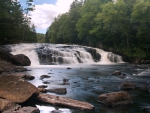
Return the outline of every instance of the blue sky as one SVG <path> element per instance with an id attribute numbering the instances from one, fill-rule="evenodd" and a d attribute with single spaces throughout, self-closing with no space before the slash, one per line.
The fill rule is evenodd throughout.
<path id="1" fill-rule="evenodd" d="M 50 26 L 54 19 L 56 17 L 60 14 L 67 12 L 69 10 L 70 6 L 73 1 L 74 0 L 34 0 L 35 10 L 32 12 L 30 12 L 30 15 L 32 19 L 31 20 L 32 24 L 33 22 L 36 28 L 36 32 L 39 33 L 43 33 L 45 34 L 48 27 Z M 19 0 L 19 1 L 21 4 L 24 9 L 26 7 L 26 3 L 25 1 L 27 0 Z"/>

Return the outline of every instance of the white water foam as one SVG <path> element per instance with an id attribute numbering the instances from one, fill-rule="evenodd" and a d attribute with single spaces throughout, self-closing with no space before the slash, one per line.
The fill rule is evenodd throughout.
<path id="1" fill-rule="evenodd" d="M 36 45 L 34 44 L 16 44 L 12 46 L 10 46 L 12 51 L 11 53 L 14 55 L 21 54 L 22 54 L 26 55 L 31 61 L 31 65 L 39 65 L 40 63 L 39 64 L 39 59 L 37 54 L 34 49 L 36 48 Z"/>

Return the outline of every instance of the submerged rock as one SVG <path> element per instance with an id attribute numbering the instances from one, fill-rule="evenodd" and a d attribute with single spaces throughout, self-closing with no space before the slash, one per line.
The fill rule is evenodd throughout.
<path id="1" fill-rule="evenodd" d="M 132 90 L 136 88 L 136 85 L 130 82 L 124 81 L 126 82 L 121 83 L 120 88 L 124 90 Z"/>
<path id="2" fill-rule="evenodd" d="M 24 102 L 30 98 L 31 96 L 36 95 L 38 94 L 38 90 L 35 86 L 28 82 L 24 80 L 19 77 L 11 75 L 1 75 L 0 78 L 0 97 L 3 98 L 7 99 L 13 102 L 20 103 Z"/>
<path id="3" fill-rule="evenodd" d="M 64 106 L 76 108 L 84 110 L 93 110 L 94 108 L 94 106 L 86 102 L 84 102 L 80 101 L 67 98 L 65 98 L 58 96 L 53 95 L 45 94 L 40 93 L 38 97 L 37 98 L 38 101 L 50 104 L 57 105 L 63 105 Z"/>
<path id="4" fill-rule="evenodd" d="M 113 107 L 120 105 L 125 105 L 133 103 L 131 97 L 128 92 L 120 91 L 122 92 L 115 92 L 103 94 L 99 95 L 98 100 L 100 102 L 108 106 Z"/>
<path id="5" fill-rule="evenodd" d="M 49 86 L 45 85 L 42 85 L 38 86 L 38 88 L 47 88 Z"/>

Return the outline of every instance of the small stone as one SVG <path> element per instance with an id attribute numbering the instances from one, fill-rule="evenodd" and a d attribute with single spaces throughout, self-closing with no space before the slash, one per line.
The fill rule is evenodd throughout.
<path id="1" fill-rule="evenodd" d="M 43 75 L 39 77 L 41 78 L 40 79 L 48 78 L 52 77 L 48 75 Z"/>
<path id="2" fill-rule="evenodd" d="M 111 74 L 112 75 L 121 75 L 121 72 L 120 71 L 116 71 Z"/>

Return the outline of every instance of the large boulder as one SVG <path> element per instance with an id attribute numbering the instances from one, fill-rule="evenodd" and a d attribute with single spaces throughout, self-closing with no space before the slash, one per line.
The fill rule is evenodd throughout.
<path id="1" fill-rule="evenodd" d="M 19 55 L 14 55 L 12 58 L 12 62 L 17 65 L 24 66 L 30 66 L 31 62 L 30 60 L 26 55 L 22 54 L 17 54 Z"/>
<path id="2" fill-rule="evenodd" d="M 16 65 L 25 66 L 29 66 L 31 63 L 30 59 L 25 55 L 23 54 L 13 55 L 7 51 L 3 48 L 0 47 L 0 59 L 10 62 Z"/>
<path id="3" fill-rule="evenodd" d="M 0 78 L 0 97 L 3 98 L 7 99 L 13 102 L 20 103 L 27 101 L 30 97 L 34 97 L 35 95 L 35 98 L 38 94 L 39 93 L 37 88 L 35 86 L 28 82 L 24 80 L 19 77 L 11 75 L 1 75 Z"/>
<path id="4" fill-rule="evenodd" d="M 98 100 L 100 102 L 108 106 L 113 107 L 120 105 L 124 105 L 133 103 L 130 95 L 128 92 L 120 91 L 122 92 L 115 92 L 103 94 L 99 95 Z"/>
<path id="5" fill-rule="evenodd" d="M 67 98 L 65 98 L 58 96 L 54 95 L 44 94 L 40 93 L 37 98 L 38 101 L 43 102 L 49 104 L 57 105 L 61 105 L 71 107 L 80 109 L 85 110 L 93 110 L 94 108 L 94 106 L 86 102 L 84 102 L 80 101 Z"/>

